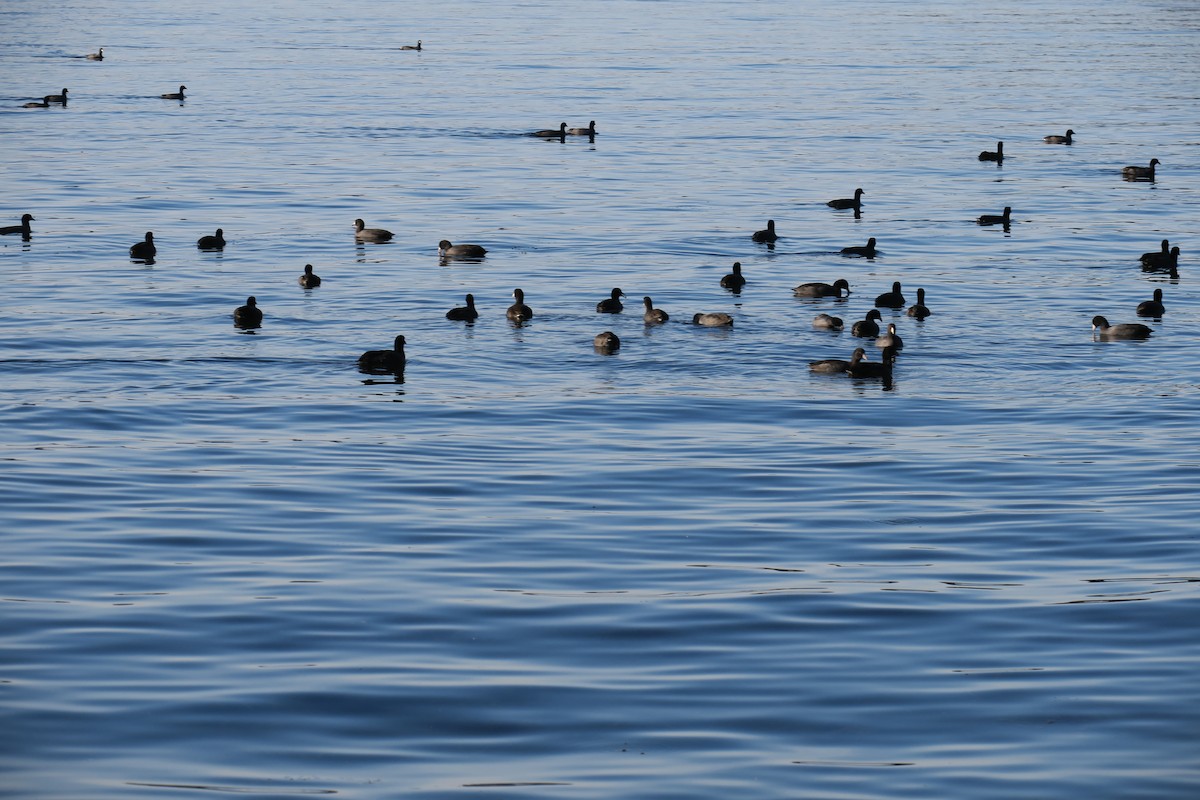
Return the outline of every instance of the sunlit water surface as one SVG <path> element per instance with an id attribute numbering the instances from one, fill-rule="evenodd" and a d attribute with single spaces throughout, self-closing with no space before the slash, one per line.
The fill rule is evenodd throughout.
<path id="1" fill-rule="evenodd" d="M 185 798 L 235 793 L 360 798 L 1195 798 L 1200 792 L 1200 560 L 1198 554 L 1200 300 L 1193 281 L 1200 206 L 1200 8 L 1185 2 L 811 2 L 239 3 L 11 2 L 0 9 L 2 225 L 33 213 L 33 239 L 0 238 L 0 542 L 0 774 L 5 795 L 29 798 Z M 860 339 L 810 327 L 818 311 L 859 320 L 893 281 L 927 290 L 928 320 L 884 310 L 906 342 L 891 383 L 809 374 L 809 359 L 847 358 Z M 1126 323 L 1158 287 L 1168 309 L 1148 341 L 1100 342 L 1091 333 L 1093 314 Z M 410 362 L 402 378 L 360 374 L 356 356 L 405 334 Z M 1137 258 L 1166 238 L 1183 248 L 1179 277 L 1141 271 Z M 843 301 L 795 299 L 793 285 L 842 277 L 854 292 Z M 440 238 L 488 246 L 483 262 L 438 263 Z M 519 134 L 594 119 L 600 135 L 543 141 Z M 229 314 L 251 294 L 266 312 L 262 329 L 239 332 Z M 393 243 L 355 245 L 354 218 L 396 231 Z M 131 263 L 126 250 L 151 229 L 159 244 L 156 264 Z M 537 315 L 519 329 L 503 318 L 517 286 Z M 473 326 L 443 318 L 470 291 L 483 314 Z M 1161 160 L 1156 182 L 1123 182 L 1120 167 Z M 702 310 L 732 313 L 732 330 L 686 325 Z M 738 297 L 717 285 L 736 259 L 750 281 Z M 229 242 L 223 253 L 198 252 L 194 240 L 221 226 Z M 644 294 L 673 316 L 660 328 L 641 323 Z M 593 311 L 615 285 L 628 295 L 619 317 Z M 624 341 L 615 355 L 594 352 L 591 337 L 608 328 Z M 866 189 L 861 218 L 824 203 Z M 881 253 L 871 260 L 837 254 L 873 235 Z M 1009 231 L 973 222 L 1008 205 L 1015 219 Z M 782 236 L 773 249 L 749 239 L 771 217 Z M 68 107 L 19 108 L 68 86 Z M 295 282 L 307 262 L 325 282 L 309 292 Z M 1004 140 L 1002 166 L 975 158 Z M 1071 127 L 1074 146 L 1042 143 Z M 186 83 L 185 102 L 158 99 Z M 73 58 L 105 47 L 104 62 Z"/>

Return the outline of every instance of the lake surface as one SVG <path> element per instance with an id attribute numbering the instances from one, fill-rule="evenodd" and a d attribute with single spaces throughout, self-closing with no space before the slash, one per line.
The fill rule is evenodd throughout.
<path id="1" fill-rule="evenodd" d="M 954 2 L 651 2 L 151 3 L 11 0 L 0 11 L 0 225 L 34 214 L 32 240 L 0 236 L 0 613 L 0 795 L 25 798 L 347 797 L 725 800 L 729 798 L 1193 798 L 1200 795 L 1200 370 L 1200 299 L 1193 276 L 1200 209 L 1200 7 L 1193 3 L 1049 0 L 990 7 Z M 808 361 L 880 350 L 848 330 L 895 281 L 927 290 L 928 320 L 883 309 L 905 342 L 890 382 L 810 373 Z M 361 374 L 356 357 L 407 337 L 403 376 Z M 1147 341 L 1100 341 L 1090 329 L 1094 314 L 1155 329 Z M 1178 277 L 1141 270 L 1138 257 L 1166 238 L 1182 249 Z M 794 285 L 843 277 L 853 292 L 840 300 L 794 298 Z M 482 262 L 438 261 L 441 238 L 487 246 Z M 237 330 L 229 315 L 252 294 L 266 314 L 261 329 Z M 540 140 L 523 133 L 596 120 L 598 136 Z M 355 244 L 356 217 L 396 232 L 389 244 Z M 518 328 L 503 316 L 519 286 L 536 316 Z M 470 291 L 482 314 L 473 326 L 443 318 Z M 1122 180 L 1121 167 L 1161 160 L 1155 182 Z M 1166 315 L 1138 321 L 1134 307 L 1162 288 Z M 147 230 L 159 244 L 153 265 L 127 257 Z M 738 296 L 717 285 L 736 260 L 749 280 Z M 615 285 L 628 295 L 622 315 L 594 312 Z M 641 322 L 644 295 L 672 316 L 658 328 Z M 864 188 L 862 216 L 824 205 Z M 709 310 L 732 314 L 732 329 L 687 324 Z M 615 354 L 596 353 L 591 339 L 609 329 L 623 340 Z M 871 236 L 879 241 L 874 260 L 838 254 Z M 224 252 L 199 252 L 195 240 L 222 227 Z M 782 236 L 772 248 L 749 239 L 770 218 Z M 69 86 L 67 107 L 20 108 Z M 845 332 L 813 329 L 821 311 L 845 318 Z M 1011 205 L 1010 229 L 974 222 Z M 325 281 L 312 291 L 296 285 L 306 263 Z M 1004 140 L 1002 165 L 976 159 Z M 1072 127 L 1073 146 L 1042 142 Z"/>

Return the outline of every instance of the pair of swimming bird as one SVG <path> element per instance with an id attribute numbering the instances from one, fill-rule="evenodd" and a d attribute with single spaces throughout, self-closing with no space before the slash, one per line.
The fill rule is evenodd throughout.
<path id="1" fill-rule="evenodd" d="M 559 129 L 546 129 L 532 132 L 529 135 L 541 138 L 564 138 L 569 135 L 572 136 L 583 136 L 594 137 L 597 133 L 595 128 L 596 124 L 594 120 L 589 123 L 588 128 L 568 128 L 566 122 L 561 122 Z"/>
<path id="2" fill-rule="evenodd" d="M 487 252 L 486 248 L 476 244 L 463 244 L 455 245 L 444 239 L 439 242 L 439 254 L 446 258 L 459 258 L 470 259 L 483 258 Z M 380 228 L 367 228 L 363 219 L 359 218 L 354 221 L 355 233 L 356 240 L 361 242 L 382 243 L 392 240 L 395 236 L 391 231 Z"/>

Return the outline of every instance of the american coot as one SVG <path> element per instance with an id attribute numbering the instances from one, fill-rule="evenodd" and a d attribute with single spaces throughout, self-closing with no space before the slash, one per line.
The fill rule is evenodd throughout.
<path id="1" fill-rule="evenodd" d="M 307 289 L 320 286 L 322 279 L 313 272 L 313 265 L 307 263 L 304 268 L 304 273 L 297 279 L 300 286 Z"/>
<path id="2" fill-rule="evenodd" d="M 850 294 L 849 282 L 844 279 L 838 279 L 832 284 L 816 282 L 807 283 L 794 287 L 793 291 L 795 296 L 804 297 L 824 297 L 831 296 L 840 298 L 843 292 Z"/>
<path id="3" fill-rule="evenodd" d="M 223 229 L 217 228 L 214 235 L 201 236 L 197 243 L 197 247 L 201 249 L 212 250 L 223 249 L 226 243 L 223 234 Z"/>
<path id="4" fill-rule="evenodd" d="M 49 95 L 44 98 L 45 101 L 51 103 L 60 103 L 65 105 L 67 102 L 68 89 L 63 87 L 62 93 L 57 95 Z"/>
<path id="5" fill-rule="evenodd" d="M 906 310 L 906 315 L 920 320 L 932 315 L 932 311 L 925 305 L 925 290 L 922 288 L 917 288 L 917 302 Z"/>
<path id="6" fill-rule="evenodd" d="M 982 215 L 977 219 L 977 223 L 984 226 L 1000 224 L 1007 228 L 1010 224 L 1011 218 L 1011 207 L 1006 206 L 1001 215 Z"/>
<path id="7" fill-rule="evenodd" d="M 851 246 L 842 248 L 840 252 L 842 255 L 855 256 L 863 256 L 869 258 L 873 258 L 877 255 L 876 246 L 876 238 L 870 237 L 864 246 Z"/>
<path id="8" fill-rule="evenodd" d="M 875 300 L 874 306 L 879 307 L 899 308 L 903 307 L 906 301 L 901 290 L 901 283 L 897 281 L 892 284 L 892 290 L 879 295 Z"/>
<path id="9" fill-rule="evenodd" d="M 473 294 L 465 294 L 465 307 L 456 307 L 446 312 L 446 318 L 450 320 L 474 322 L 478 317 L 478 313 L 475 307 L 475 300 Z"/>
<path id="10" fill-rule="evenodd" d="M 734 262 L 732 266 L 732 272 L 727 274 L 720 279 L 719 285 L 724 288 L 737 292 L 745 285 L 746 280 L 742 274 L 742 265 L 738 262 Z"/>
<path id="11" fill-rule="evenodd" d="M 41 102 L 28 102 L 22 105 L 23 108 L 48 108 L 51 104 L 50 96 L 45 96 Z"/>
<path id="12" fill-rule="evenodd" d="M 1165 313 L 1165 308 L 1162 302 L 1163 294 L 1162 289 L 1156 288 L 1153 293 L 1153 299 L 1144 301 L 1138 304 L 1136 311 L 1137 316 L 1152 317 L 1160 317 Z"/>
<path id="13" fill-rule="evenodd" d="M 625 296 L 621 289 L 613 287 L 610 297 L 599 302 L 596 306 L 597 313 L 608 313 L 613 314 L 620 313 L 623 309 L 623 305 L 619 298 Z"/>
<path id="14" fill-rule="evenodd" d="M 234 325 L 240 328 L 256 328 L 261 326 L 263 316 L 263 312 L 257 306 L 257 302 L 255 296 L 251 296 L 247 298 L 246 304 L 237 308 L 233 313 L 233 317 Z"/>
<path id="15" fill-rule="evenodd" d="M 403 334 L 395 337 L 393 350 L 375 350 L 364 352 L 358 359 L 359 369 L 366 372 L 399 372 L 405 370 L 406 358 L 404 347 L 406 342 Z"/>
<path id="16" fill-rule="evenodd" d="M 847 372 L 852 365 L 857 365 L 865 355 L 865 350 L 861 347 L 854 350 L 850 360 L 834 359 L 828 359 L 809 361 L 809 369 L 814 372 L 826 374 L 835 374 Z"/>
<path id="17" fill-rule="evenodd" d="M 981 161 L 993 161 L 998 163 L 1003 161 L 1003 141 L 998 141 L 996 151 L 983 151 L 979 153 L 978 160 Z"/>
<path id="18" fill-rule="evenodd" d="M 661 309 L 654 308 L 652 298 L 646 295 L 643 301 L 645 309 L 643 319 L 646 324 L 661 324 L 667 322 L 669 318 L 668 313 Z"/>
<path id="19" fill-rule="evenodd" d="M 390 241 L 393 237 L 393 233 L 385 229 L 377 228 L 366 228 L 363 219 L 359 218 L 354 221 L 356 240 L 363 242 L 369 242 L 380 243 Z"/>
<path id="20" fill-rule="evenodd" d="M 775 223 L 773 219 L 768 221 L 765 229 L 757 231 L 752 234 L 752 240 L 756 242 L 774 242 L 779 238 L 775 231 Z"/>
<path id="21" fill-rule="evenodd" d="M 890 346 L 883 349 L 880 362 L 871 362 L 860 359 L 851 364 L 847 369 L 848 374 L 856 378 L 890 378 L 892 372 L 896 354 L 896 349 Z"/>
<path id="22" fill-rule="evenodd" d="M 850 209 L 859 210 L 861 207 L 861 198 L 864 193 L 863 188 L 857 188 L 854 193 L 854 198 L 841 198 L 832 200 L 827 202 L 827 206 L 841 210 Z"/>
<path id="23" fill-rule="evenodd" d="M 693 316 L 693 324 L 710 327 L 733 326 L 733 319 L 729 314 L 722 312 L 708 312 L 706 313 L 698 313 Z"/>
<path id="24" fill-rule="evenodd" d="M 1140 261 L 1145 265 L 1154 265 L 1161 262 L 1166 263 L 1170 258 L 1170 247 L 1168 238 L 1161 241 L 1161 247 L 1160 251 L 1153 251 L 1145 253 L 1140 256 Z"/>
<path id="25" fill-rule="evenodd" d="M 522 289 L 516 288 L 513 293 L 515 303 L 506 309 L 506 315 L 508 319 L 516 321 L 523 321 L 533 318 L 533 312 L 531 308 L 524 303 L 524 294 Z"/>
<path id="26" fill-rule="evenodd" d="M 567 123 L 562 122 L 559 129 L 546 129 L 533 132 L 530 135 L 543 138 L 565 138 L 567 131 Z"/>
<path id="27" fill-rule="evenodd" d="M 104 59 L 103 48 L 99 48 L 97 53 L 88 54 L 84 57 L 88 60 L 101 61 Z"/>
<path id="28" fill-rule="evenodd" d="M 153 232 L 147 232 L 143 241 L 136 243 L 130 247 L 130 256 L 132 259 L 151 260 L 156 256 L 156 247 L 153 240 Z"/>
<path id="29" fill-rule="evenodd" d="M 1153 181 L 1155 178 L 1155 166 L 1161 163 L 1157 158 L 1152 158 L 1148 167 L 1130 166 L 1123 167 L 1122 174 L 1125 180 L 1146 180 Z"/>
<path id="30" fill-rule="evenodd" d="M 1105 317 L 1097 315 L 1092 320 L 1093 331 L 1098 332 L 1101 338 L 1108 339 L 1144 339 L 1150 336 L 1153 331 L 1148 326 L 1138 323 L 1125 323 L 1114 325 L 1110 325 Z"/>
<path id="31" fill-rule="evenodd" d="M 593 340 L 594 348 L 599 351 L 605 353 L 610 353 L 616 350 L 620 347 L 620 341 L 616 334 L 610 331 L 605 331 L 595 336 Z"/>
<path id="32" fill-rule="evenodd" d="M 443 239 L 439 243 L 439 254 L 445 258 L 481 258 L 485 256 L 487 252 L 485 248 L 476 244 L 464 244 L 454 245 L 448 240 Z"/>
<path id="33" fill-rule="evenodd" d="M 0 228 L 0 235 L 6 235 L 19 234 L 25 239 L 31 238 L 31 229 L 30 222 L 35 220 L 31 214 L 26 213 L 22 216 L 20 225 L 7 226 Z"/>
<path id="34" fill-rule="evenodd" d="M 882 319 L 881 314 L 878 309 L 872 308 L 866 314 L 863 320 L 856 321 L 852 326 L 851 330 L 851 334 L 856 337 L 865 338 L 874 338 L 878 336 L 880 332 L 880 328 L 878 322 Z"/>
<path id="35" fill-rule="evenodd" d="M 838 331 L 842 330 L 844 326 L 844 322 L 841 318 L 822 313 L 815 316 L 812 322 L 814 328 Z"/>
<path id="36" fill-rule="evenodd" d="M 565 132 L 569 135 L 594 137 L 596 133 L 595 126 L 596 124 L 594 120 L 589 123 L 588 128 L 570 128 Z"/>
<path id="37" fill-rule="evenodd" d="M 898 350 L 903 349 L 903 340 L 896 332 L 896 327 L 894 323 L 890 323 L 886 333 L 878 337 L 875 342 L 876 346 L 882 348 L 892 347 Z"/>
<path id="38" fill-rule="evenodd" d="M 422 51 L 422 42 L 420 38 L 415 46 L 411 45 L 405 45 L 399 48 L 401 50 L 407 50 Z"/>
<path id="39" fill-rule="evenodd" d="M 1069 145 L 1073 144 L 1073 136 L 1075 132 L 1069 128 L 1063 136 L 1055 135 L 1049 135 L 1044 137 L 1044 142 L 1048 143 Z"/>
<path id="40" fill-rule="evenodd" d="M 187 87 L 181 84 L 178 92 L 166 93 L 161 94 L 159 98 L 165 99 L 182 100 L 186 99 L 184 93 Z"/>

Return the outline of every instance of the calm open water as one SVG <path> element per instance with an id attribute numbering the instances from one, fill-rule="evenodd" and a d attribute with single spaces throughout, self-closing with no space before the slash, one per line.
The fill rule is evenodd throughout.
<path id="1" fill-rule="evenodd" d="M 0 8 L 0 225 L 34 214 L 32 241 L 0 237 L 0 542 L 0 795 L 25 798 L 199 798 L 238 792 L 278 798 L 904 798 L 1193 798 L 1200 794 L 1200 428 L 1200 298 L 1194 280 L 1200 218 L 1200 6 L 1185 2 L 794 2 L 254 3 L 12 0 Z M 891 383 L 809 374 L 809 359 L 849 356 L 859 339 L 810 327 L 821 310 L 855 321 L 898 279 L 911 301 L 921 285 L 935 314 L 923 323 L 885 309 L 906 342 Z M 1157 287 L 1168 309 L 1149 341 L 1096 341 L 1091 316 L 1127 323 Z M 405 334 L 410 361 L 402 379 L 360 374 L 355 359 Z M 1179 278 L 1141 271 L 1137 258 L 1166 238 L 1183 249 Z M 842 278 L 855 290 L 845 301 L 795 299 L 794 285 Z M 484 262 L 438 263 L 440 238 L 488 246 Z M 600 135 L 542 142 L 519 133 L 594 120 Z M 267 316 L 258 332 L 235 330 L 229 313 L 253 293 Z M 353 218 L 397 232 L 390 245 L 354 244 Z M 151 229 L 159 244 L 156 264 L 131 263 L 126 250 Z M 442 317 L 470 291 L 483 315 L 472 327 Z M 503 318 L 517 286 L 537 316 L 518 329 Z M 1121 166 L 1162 161 L 1155 183 L 1122 181 Z M 700 310 L 732 313 L 731 331 L 685 325 Z M 716 285 L 737 259 L 750 282 L 738 297 Z M 622 316 L 593 312 L 614 285 L 629 295 Z M 644 328 L 639 301 L 647 293 L 673 320 Z M 194 240 L 221 226 L 229 242 L 223 253 L 198 252 Z M 865 188 L 862 218 L 823 203 Z M 591 337 L 610 328 L 624 341 L 615 355 L 596 354 Z M 772 250 L 748 238 L 771 217 L 783 236 Z M 837 254 L 872 235 L 880 245 L 873 261 Z M 19 108 L 67 86 L 68 107 Z M 1010 231 L 973 223 L 1010 205 Z M 309 292 L 295 282 L 307 262 L 325 282 Z M 975 159 L 1004 140 L 1003 166 Z M 1041 139 L 1075 129 L 1070 148 Z M 186 83 L 186 102 L 158 99 Z M 105 47 L 104 62 L 72 58 Z"/>

